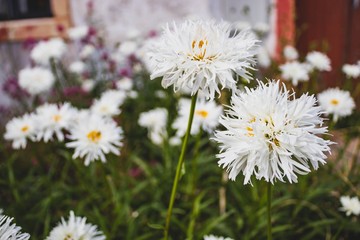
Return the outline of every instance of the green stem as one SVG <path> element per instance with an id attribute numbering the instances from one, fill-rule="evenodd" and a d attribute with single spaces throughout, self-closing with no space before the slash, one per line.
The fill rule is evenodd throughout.
<path id="1" fill-rule="evenodd" d="M 191 106 L 190 111 L 188 122 L 187 129 L 182 145 L 182 147 L 177 166 L 176 173 L 174 180 L 169 204 L 166 218 L 166 222 L 164 232 L 164 240 L 168 240 L 170 221 L 174 202 L 178 184 L 180 178 L 182 166 L 183 165 L 187 144 L 191 129 L 193 119 L 194 115 L 197 96 L 197 92 L 192 98 Z"/>
<path id="2" fill-rule="evenodd" d="M 272 232 L 271 215 L 271 202 L 272 188 L 272 184 L 273 183 L 269 182 L 267 184 L 267 240 L 272 240 Z"/>

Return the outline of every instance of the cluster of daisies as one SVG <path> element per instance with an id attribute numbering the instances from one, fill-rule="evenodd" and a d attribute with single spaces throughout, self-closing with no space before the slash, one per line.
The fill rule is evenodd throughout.
<path id="1" fill-rule="evenodd" d="M 117 90 L 108 90 L 102 94 L 100 98 L 95 100 L 89 109 L 77 109 L 68 103 L 56 104 L 46 103 L 36 108 L 35 112 L 24 114 L 23 116 L 14 118 L 7 123 L 4 138 L 12 142 L 13 149 L 25 148 L 28 140 L 49 142 L 55 140 L 62 142 L 66 140 L 65 146 L 69 148 L 74 148 L 73 158 L 84 157 L 86 165 L 95 160 L 106 161 L 105 154 L 112 153 L 118 155 L 120 154 L 119 148 L 122 144 L 123 131 L 112 118 L 121 113 L 120 106 L 128 95 L 125 91 Z"/>

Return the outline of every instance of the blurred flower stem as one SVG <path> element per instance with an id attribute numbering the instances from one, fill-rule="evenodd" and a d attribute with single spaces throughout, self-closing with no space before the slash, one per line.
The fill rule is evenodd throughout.
<path id="1" fill-rule="evenodd" d="M 183 140 L 182 147 L 177 166 L 174 180 L 170 199 L 166 218 L 166 222 L 164 232 L 164 240 L 168 240 L 169 233 L 169 229 L 172 212 L 179 180 L 180 180 L 181 172 L 184 161 L 188 139 L 190 134 L 192 124 L 194 115 L 196 102 L 197 98 L 197 92 L 192 98 L 191 104 L 190 113 L 188 121 L 187 130 L 185 136 Z"/>
<path id="2" fill-rule="evenodd" d="M 272 240 L 272 231 L 271 214 L 271 203 L 272 187 L 272 183 L 269 181 L 267 184 L 267 240 Z"/>

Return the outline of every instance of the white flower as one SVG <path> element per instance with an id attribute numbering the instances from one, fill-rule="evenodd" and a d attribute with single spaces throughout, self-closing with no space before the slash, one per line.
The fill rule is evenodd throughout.
<path id="1" fill-rule="evenodd" d="M 234 22 L 233 25 L 236 30 L 240 31 L 244 30 L 249 29 L 251 28 L 251 24 L 249 22 L 243 21 L 236 21 L 238 22 Z"/>
<path id="2" fill-rule="evenodd" d="M 63 131 L 68 129 L 71 125 L 74 119 L 75 110 L 69 103 L 65 103 L 59 106 L 55 104 L 46 103 L 45 105 L 39 106 L 36 110 L 36 120 L 38 125 L 37 141 L 42 139 L 46 142 L 53 139 L 54 133 L 56 137 L 59 141 L 64 141 L 64 135 Z"/>
<path id="3" fill-rule="evenodd" d="M 138 96 L 138 92 L 136 91 L 128 91 L 127 94 L 128 97 L 134 99 L 136 99 Z"/>
<path id="4" fill-rule="evenodd" d="M 122 78 L 116 82 L 116 85 L 117 89 L 123 90 L 126 91 L 130 91 L 133 87 L 133 80 L 127 77 L 124 77 Z"/>
<path id="5" fill-rule="evenodd" d="M 177 146 L 181 144 L 181 138 L 178 136 L 174 136 L 169 139 L 169 144 L 172 146 Z"/>
<path id="6" fill-rule="evenodd" d="M 206 101 L 202 98 L 199 98 L 195 106 L 194 116 L 191 129 L 191 134 L 194 135 L 199 133 L 200 128 L 209 133 L 212 133 L 219 124 L 219 118 L 223 111 L 222 107 L 217 105 L 214 101 Z M 179 104 L 179 112 L 178 116 L 172 125 L 173 128 L 177 130 L 176 136 L 184 136 L 186 132 L 187 124 L 187 119 L 189 118 L 191 103 L 190 99 L 180 99 Z"/>
<path id="7" fill-rule="evenodd" d="M 138 44 L 134 41 L 125 41 L 121 43 L 118 49 L 118 53 L 126 56 L 130 55 L 134 53 L 135 53 L 138 48 Z"/>
<path id="8" fill-rule="evenodd" d="M 78 74 L 82 74 L 86 69 L 86 64 L 84 62 L 80 61 L 76 61 L 72 63 L 71 63 L 69 67 L 70 72 L 72 72 Z"/>
<path id="9" fill-rule="evenodd" d="M 246 88 L 244 93 L 232 97 L 230 107 L 227 111 L 227 115 L 222 116 L 220 123 L 227 129 L 216 132 L 214 140 L 220 143 L 219 165 L 227 168 L 230 180 L 234 180 L 241 171 L 245 177 L 244 184 L 251 183 L 251 176 L 255 175 L 258 180 L 263 178 L 268 182 L 274 183 L 275 179 L 285 182 L 284 176 L 290 183 L 297 182 L 297 174 L 306 174 L 310 172 L 309 160 L 314 169 L 319 168 L 319 163 L 325 164 L 326 156 L 323 152 L 331 152 L 328 145 L 332 143 L 316 135 L 327 133 L 327 128 L 321 126 L 324 120 L 320 117 L 321 109 L 316 104 L 315 96 L 302 95 L 299 99 L 294 99 L 294 93 L 289 93 L 286 89 L 284 84 L 282 88 L 279 82 L 271 82 L 266 85 L 260 82 L 260 86 L 255 89 Z"/>
<path id="10" fill-rule="evenodd" d="M 343 117 L 351 115 L 352 112 L 355 107 L 355 103 L 350 94 L 348 91 L 341 90 L 337 88 L 332 88 L 324 91 L 318 94 L 318 98 L 319 104 L 324 111 L 328 115 L 333 114 L 333 119 L 335 122 L 340 118 L 338 117 Z"/>
<path id="11" fill-rule="evenodd" d="M 151 79 L 162 77 L 162 86 L 166 88 L 172 85 L 175 92 L 186 87 L 190 87 L 192 96 L 198 91 L 203 93 L 207 98 L 214 99 L 215 92 L 220 93 L 219 85 L 224 88 L 236 89 L 237 83 L 235 73 L 246 79 L 250 78 L 248 70 L 254 63 L 253 57 L 256 53 L 255 48 L 257 41 L 252 33 L 244 31 L 231 35 L 231 26 L 224 22 L 220 23 L 216 23 L 212 21 L 191 21 L 189 20 L 178 26 L 174 23 L 171 27 L 167 26 L 164 30 L 161 39 L 153 43 L 152 49 L 150 49 L 149 56 L 152 70 Z"/>
<path id="12" fill-rule="evenodd" d="M 165 137 L 166 139 L 167 133 L 166 128 L 168 113 L 167 109 L 163 108 L 156 108 L 146 112 L 142 112 L 139 116 L 138 124 L 143 127 L 147 128 L 150 140 L 155 144 L 160 145 L 163 141 Z"/>
<path id="13" fill-rule="evenodd" d="M 360 202 L 358 198 L 357 197 L 353 197 L 351 198 L 348 196 L 342 196 L 340 197 L 340 201 L 342 205 L 343 206 L 339 209 L 342 211 L 346 212 L 346 215 L 349 216 L 352 214 L 358 216 L 360 213 Z"/>
<path id="14" fill-rule="evenodd" d="M 324 54 L 320 52 L 315 51 L 311 51 L 313 52 L 308 53 L 306 57 L 306 61 L 314 68 L 320 71 L 331 71 L 330 60 L 327 55 Z"/>
<path id="15" fill-rule="evenodd" d="M 259 46 L 257 56 L 257 60 L 260 67 L 267 68 L 271 66 L 271 59 L 267 50 L 265 47 L 260 47 Z"/>
<path id="16" fill-rule="evenodd" d="M 86 45 L 81 49 L 80 54 L 79 54 L 81 58 L 87 58 L 93 54 L 96 50 L 96 49 L 93 45 L 89 44 Z"/>
<path id="17" fill-rule="evenodd" d="M 12 146 L 14 149 L 25 148 L 27 143 L 27 139 L 34 140 L 35 140 L 35 134 L 37 129 L 36 126 L 36 122 L 33 114 L 26 114 L 21 117 L 14 118 L 7 123 L 6 126 L 6 131 L 3 137 L 7 140 L 12 140 Z"/>
<path id="18" fill-rule="evenodd" d="M 204 240 L 234 240 L 230 238 L 220 237 L 212 235 L 206 235 L 208 236 L 204 236 Z"/>
<path id="19" fill-rule="evenodd" d="M 82 158 L 85 157 L 85 161 L 84 163 L 87 167 L 92 161 L 100 159 L 102 162 L 106 162 L 105 154 L 112 153 L 116 155 L 120 155 L 119 147 L 123 146 L 121 144 L 123 130 L 111 119 L 109 118 L 104 118 L 94 114 L 90 114 L 87 118 L 79 118 L 80 121 L 76 124 L 70 129 L 70 134 L 68 138 L 73 141 L 66 144 L 67 147 L 71 148 L 75 148 L 75 152 L 73 155 L 74 160 L 78 157 Z"/>
<path id="20" fill-rule="evenodd" d="M 293 62 L 288 62 L 284 64 L 279 66 L 279 67 L 281 71 L 281 77 L 285 80 L 293 81 L 292 82 L 293 86 L 297 86 L 299 81 L 307 81 L 309 80 L 309 76 L 307 66 L 306 64 L 300 63 L 296 61 L 291 61 Z"/>
<path id="21" fill-rule="evenodd" d="M 22 88 L 32 95 L 36 95 L 43 92 L 50 90 L 53 85 L 55 81 L 55 79 L 51 71 L 47 70 L 48 69 L 37 67 L 33 67 L 35 68 L 28 68 L 22 69 L 19 73 L 19 84 L 21 88 Z"/>
<path id="22" fill-rule="evenodd" d="M 267 23 L 263 22 L 259 22 L 257 23 L 253 26 L 253 30 L 261 34 L 265 34 L 269 32 L 270 28 L 270 27 Z"/>
<path id="23" fill-rule="evenodd" d="M 62 39 L 58 38 L 54 38 L 47 41 L 42 41 L 37 44 L 32 50 L 30 54 L 32 60 L 39 64 L 45 65 L 49 65 L 50 58 L 60 59 L 65 52 L 66 50 L 66 45 Z"/>
<path id="24" fill-rule="evenodd" d="M 68 35 L 70 39 L 75 40 L 79 40 L 86 37 L 88 35 L 89 31 L 89 27 L 87 26 L 79 26 L 71 28 L 68 31 Z"/>
<path id="25" fill-rule="evenodd" d="M 126 97 L 126 93 L 122 91 L 116 90 L 108 90 L 102 94 L 100 98 L 95 100 L 91 107 L 91 111 L 96 114 L 98 115 L 105 116 L 112 116 L 119 115 L 121 112 L 120 107 L 124 101 Z"/>
<path id="26" fill-rule="evenodd" d="M 342 70 L 346 75 L 349 78 L 358 78 L 360 75 L 360 65 L 358 65 L 344 64 L 342 68 Z"/>
<path id="27" fill-rule="evenodd" d="M 30 237 L 31 236 L 27 233 L 21 233 L 21 227 L 17 226 L 16 226 L 15 222 L 14 224 L 11 223 L 13 219 L 7 216 L 1 216 L 0 219 L 0 240 L 28 240 Z"/>
<path id="28" fill-rule="evenodd" d="M 70 215 L 68 221 L 64 221 L 63 217 L 56 227 L 52 229 L 49 235 L 45 240 L 104 240 L 106 239 L 102 232 L 97 230 L 97 226 L 85 222 L 88 220 L 84 217 L 75 216 L 73 211 L 70 211 Z"/>
<path id="29" fill-rule="evenodd" d="M 283 53 L 286 60 L 290 61 L 298 59 L 299 55 L 297 51 L 293 46 L 288 45 L 283 49 Z"/>
<path id="30" fill-rule="evenodd" d="M 81 87 L 83 91 L 88 92 L 92 91 L 94 89 L 96 82 L 92 79 L 87 79 L 83 81 L 82 82 Z"/>

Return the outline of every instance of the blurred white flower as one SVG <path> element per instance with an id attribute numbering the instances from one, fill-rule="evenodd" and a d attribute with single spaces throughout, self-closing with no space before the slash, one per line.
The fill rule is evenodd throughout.
<path id="1" fill-rule="evenodd" d="M 331 71 L 330 58 L 329 60 L 328 56 L 320 52 L 315 51 L 311 51 L 313 52 L 308 53 L 306 57 L 306 61 L 311 65 L 311 67 L 320 71 Z"/>
<path id="2" fill-rule="evenodd" d="M 68 221 L 66 221 L 62 218 L 58 225 L 52 229 L 49 235 L 45 240 L 105 240 L 106 238 L 101 231 L 97 231 L 97 226 L 86 222 L 87 219 L 85 217 L 81 217 L 75 216 L 74 212 L 70 210 L 70 215 Z"/>
<path id="3" fill-rule="evenodd" d="M 181 143 L 181 138 L 178 136 L 174 136 L 169 139 L 169 144 L 172 146 L 179 146 Z"/>
<path id="4" fill-rule="evenodd" d="M 249 22 L 243 21 L 236 21 L 238 22 L 234 22 L 233 25 L 234 28 L 239 31 L 246 30 L 251 28 L 251 24 Z"/>
<path id="5" fill-rule="evenodd" d="M 199 133 L 200 128 L 209 133 L 212 133 L 219 124 L 219 118 L 223 111 L 222 107 L 216 104 L 215 101 L 206 101 L 202 98 L 199 98 L 196 104 L 195 109 L 194 116 L 191 129 L 191 134 L 194 135 Z M 179 100 L 179 111 L 178 116 L 173 123 L 172 127 L 177 130 L 176 135 L 179 136 L 184 136 L 186 132 L 187 124 L 187 120 L 189 117 L 189 113 L 191 105 L 191 100 L 183 98 Z"/>
<path id="6" fill-rule="evenodd" d="M 360 213 L 360 202 L 358 198 L 356 197 L 352 197 L 352 198 L 348 196 L 341 196 L 340 199 L 342 206 L 340 209 L 340 210 L 345 212 L 347 216 L 350 216 L 352 214 L 358 216 Z"/>
<path id="7" fill-rule="evenodd" d="M 266 84 L 259 82 L 259 86 L 255 89 L 246 88 L 244 93 L 232 97 L 231 105 L 226 114 L 222 116 L 220 122 L 226 129 L 222 131 L 216 131 L 214 140 L 220 144 L 220 152 L 217 156 L 219 165 L 227 168 L 230 180 L 234 180 L 241 171 L 245 177 L 244 184 L 251 183 L 251 176 L 273 183 L 277 180 L 282 181 L 297 182 L 297 174 L 305 175 L 310 172 L 309 160 L 314 169 L 319 168 L 319 163 L 326 164 L 324 152 L 330 152 L 329 146 L 331 142 L 316 135 L 327 133 L 327 128 L 322 126 L 324 120 L 320 117 L 321 109 L 316 104 L 315 96 L 302 95 L 299 99 L 294 99 L 294 94 L 286 90 L 285 85 L 281 85 L 277 82 L 270 82 Z"/>
<path id="8" fill-rule="evenodd" d="M 360 65 L 353 64 L 355 65 L 348 64 L 344 64 L 342 68 L 342 70 L 346 75 L 349 78 L 358 78 L 360 75 Z"/>
<path id="9" fill-rule="evenodd" d="M 162 90 L 159 90 L 155 91 L 155 96 L 158 98 L 162 99 L 166 98 L 166 92 Z"/>
<path id="10" fill-rule="evenodd" d="M 258 48 L 257 59 L 258 65 L 264 68 L 267 68 L 271 66 L 271 59 L 269 54 L 266 48 L 262 46 Z"/>
<path id="11" fill-rule="evenodd" d="M 133 80 L 127 77 L 124 77 L 122 78 L 116 82 L 116 88 L 120 90 L 129 91 L 133 88 Z"/>
<path id="12" fill-rule="evenodd" d="M 37 122 L 36 122 L 33 114 L 26 114 L 21 117 L 17 117 L 10 120 L 6 125 L 6 130 L 4 135 L 4 139 L 13 141 L 11 146 L 15 149 L 25 148 L 27 144 L 27 139 L 29 139 L 33 141 L 35 140 L 35 135 L 37 131 Z"/>
<path id="13" fill-rule="evenodd" d="M 123 55 L 128 56 L 134 53 L 135 53 L 138 48 L 138 44 L 134 41 L 125 41 L 121 43 L 118 49 L 118 52 Z"/>
<path id="14" fill-rule="evenodd" d="M 89 44 L 85 45 L 81 50 L 79 56 L 80 54 L 80 58 L 87 58 L 93 54 L 96 50 L 96 49 L 93 45 Z"/>
<path id="15" fill-rule="evenodd" d="M 132 40 L 134 40 L 140 37 L 141 37 L 141 33 L 138 29 L 134 28 L 130 28 L 126 33 L 126 38 Z"/>
<path id="16" fill-rule="evenodd" d="M 0 217 L 0 239 L 3 240 L 26 240 L 30 239 L 30 235 L 27 233 L 21 233 L 21 227 L 15 225 L 17 224 L 13 223 L 10 222 L 14 219 L 4 215 Z"/>
<path id="17" fill-rule="evenodd" d="M 296 49 L 292 46 L 291 45 L 287 45 L 283 50 L 283 52 L 284 56 L 287 61 L 290 61 L 298 59 L 299 55 Z"/>
<path id="18" fill-rule="evenodd" d="M 66 144 L 66 146 L 70 148 L 74 148 L 75 150 L 73 157 L 75 160 L 78 157 L 82 158 L 85 157 L 85 161 L 84 163 L 87 167 L 92 161 L 100 159 L 102 162 L 106 162 L 105 154 L 112 153 L 116 155 L 120 155 L 120 151 L 119 149 L 122 145 L 121 141 L 123 137 L 122 135 L 123 133 L 122 129 L 116 125 L 115 121 L 109 118 L 104 118 L 98 115 L 94 114 L 89 114 L 86 119 L 79 118 L 79 122 L 70 128 L 70 134 L 68 138 L 73 141 Z"/>
<path id="19" fill-rule="evenodd" d="M 291 61 L 293 62 L 288 62 L 284 64 L 279 66 L 281 73 L 281 77 L 285 80 L 291 81 L 294 86 L 297 86 L 299 81 L 308 81 L 309 77 L 308 68 L 306 64 L 300 63 L 297 61 Z"/>
<path id="20" fill-rule="evenodd" d="M 162 144 L 163 140 L 167 137 L 167 133 L 166 128 L 168 113 L 167 109 L 163 108 L 156 108 L 149 111 L 141 113 L 139 116 L 138 124 L 143 127 L 147 128 L 148 130 L 149 137 L 152 142 L 157 145 Z"/>
<path id="21" fill-rule="evenodd" d="M 78 26 L 76 27 L 70 28 L 68 31 L 68 35 L 70 39 L 75 40 L 80 40 L 88 35 L 89 31 L 89 27 L 87 26 Z"/>
<path id="22" fill-rule="evenodd" d="M 84 62 L 80 61 L 74 61 L 76 62 L 72 62 L 69 67 L 70 72 L 78 74 L 82 74 L 86 69 L 86 64 Z"/>
<path id="23" fill-rule="evenodd" d="M 233 239 L 225 237 L 220 237 L 212 235 L 206 235 L 208 236 L 204 236 L 204 240 L 233 240 Z"/>
<path id="24" fill-rule="evenodd" d="M 128 91 L 127 94 L 128 97 L 134 99 L 136 99 L 138 96 L 138 92 L 136 91 Z"/>
<path id="25" fill-rule="evenodd" d="M 46 103 L 45 105 L 39 106 L 36 110 L 36 119 L 38 126 L 37 136 L 37 140 L 43 139 L 45 143 L 53 139 L 54 133 L 56 137 L 59 141 L 64 141 L 64 135 L 63 131 L 68 129 L 71 125 L 74 118 L 74 115 L 76 111 L 69 103 L 65 103 L 59 106 L 55 104 Z"/>
<path id="26" fill-rule="evenodd" d="M 58 38 L 54 38 L 47 41 L 42 41 L 37 44 L 32 50 L 30 54 L 31 59 L 35 61 L 36 63 L 44 65 L 49 65 L 49 62 L 51 58 L 58 59 L 60 59 L 65 52 L 67 48 L 66 45 L 62 39 Z"/>
<path id="27" fill-rule="evenodd" d="M 320 107 L 326 112 L 324 113 L 328 115 L 332 114 L 333 116 L 333 121 L 338 121 L 339 117 L 343 117 L 351 115 L 352 112 L 355 107 L 355 103 L 353 99 L 348 91 L 341 90 L 337 88 L 330 88 L 318 94 L 317 96 Z"/>
<path id="28" fill-rule="evenodd" d="M 267 23 L 263 22 L 259 22 L 257 23 L 253 26 L 253 30 L 261 34 L 265 34 L 269 32 L 270 28 L 270 27 Z"/>
<path id="29" fill-rule="evenodd" d="M 94 113 L 101 116 L 112 116 L 119 115 L 121 112 L 120 107 L 123 103 L 126 97 L 126 93 L 122 91 L 116 90 L 108 90 L 102 94 L 100 98 L 95 100 L 90 109 Z"/>
<path id="30" fill-rule="evenodd" d="M 19 85 L 22 88 L 32 95 L 36 95 L 43 92 L 48 91 L 51 89 L 55 81 L 55 79 L 52 73 L 47 69 L 39 67 L 36 67 L 32 68 L 26 68 L 21 70 L 18 77 Z"/>
<path id="31" fill-rule="evenodd" d="M 92 91 L 94 88 L 96 84 L 96 82 L 92 79 L 86 79 L 82 81 L 81 87 L 83 91 L 88 92 Z"/>
<path id="32" fill-rule="evenodd" d="M 162 82 L 162 86 L 166 88 L 172 85 L 175 92 L 186 87 L 190 87 L 192 96 L 197 92 L 201 92 L 208 98 L 213 99 L 216 93 L 220 93 L 219 85 L 223 88 L 237 89 L 237 83 L 235 73 L 246 79 L 250 78 L 248 70 L 254 63 L 255 47 L 258 40 L 255 39 L 254 35 L 247 31 L 242 31 L 235 35 L 230 35 L 231 31 L 231 26 L 224 22 L 218 23 L 211 21 L 192 21 L 188 20 L 179 26 L 174 23 L 165 27 L 161 38 L 153 44 L 149 52 L 152 73 L 151 78 L 163 77 Z"/>

